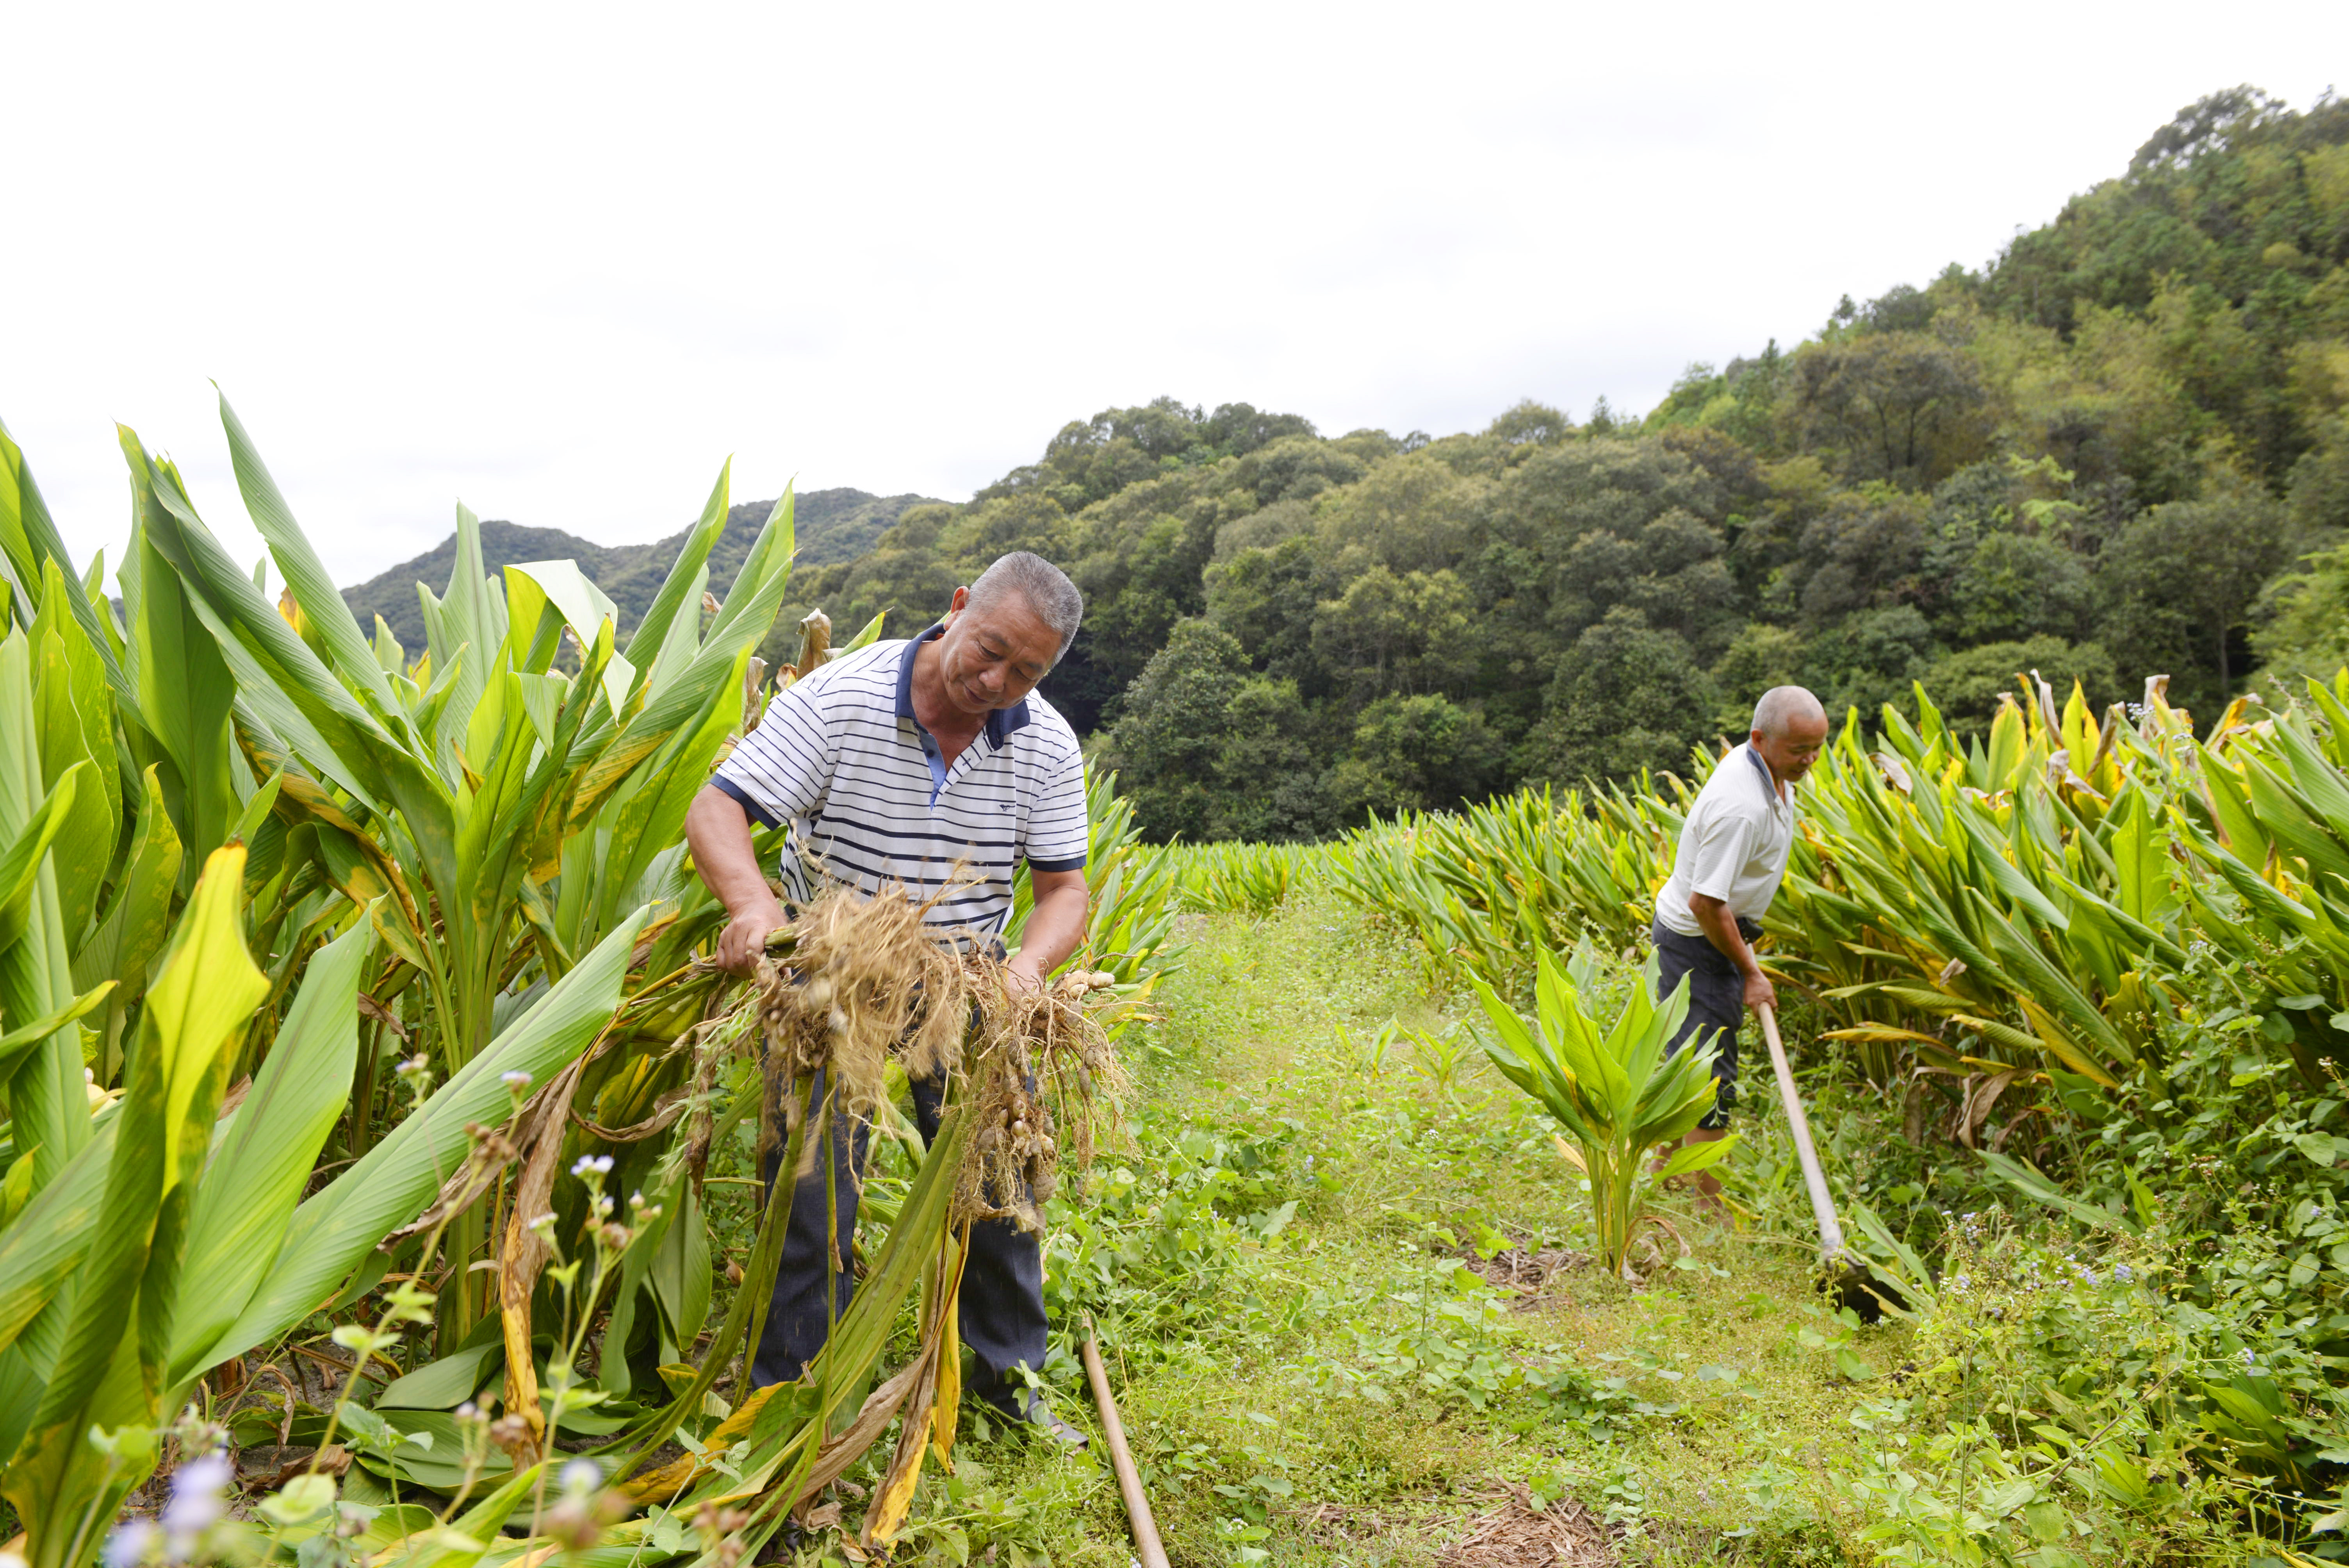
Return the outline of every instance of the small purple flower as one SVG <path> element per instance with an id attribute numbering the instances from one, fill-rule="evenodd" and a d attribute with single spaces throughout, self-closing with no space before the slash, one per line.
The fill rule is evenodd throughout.
<path id="1" fill-rule="evenodd" d="M 107 1568 L 134 1568 L 144 1560 L 158 1532 L 151 1521 L 135 1518 L 126 1522 L 110 1535 L 101 1554 Z"/>
<path id="2" fill-rule="evenodd" d="M 230 1462 L 220 1454 L 207 1454 L 187 1461 L 172 1477 L 172 1495 L 160 1513 L 160 1524 L 175 1539 L 193 1536 L 211 1527 L 222 1515 L 221 1494 L 233 1478 Z"/>

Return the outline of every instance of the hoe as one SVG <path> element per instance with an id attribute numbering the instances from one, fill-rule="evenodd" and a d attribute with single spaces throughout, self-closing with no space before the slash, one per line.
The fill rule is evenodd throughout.
<path id="1" fill-rule="evenodd" d="M 1774 1007 L 1764 1005 L 1758 1010 L 1782 1103 L 1785 1109 L 1820 1236 L 1820 1270 L 1824 1284 L 1840 1302 L 1868 1322 L 1879 1321 L 1886 1299 L 1871 1283 L 1865 1262 L 1846 1246 L 1843 1231 L 1814 1145 L 1804 1108 L 1780 1037 Z"/>

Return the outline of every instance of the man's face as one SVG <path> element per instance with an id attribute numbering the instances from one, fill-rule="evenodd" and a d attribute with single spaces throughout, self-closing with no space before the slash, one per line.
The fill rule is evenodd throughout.
<path id="1" fill-rule="evenodd" d="M 1751 733 L 1752 744 L 1778 779 L 1791 785 L 1803 778 L 1810 769 L 1823 750 L 1829 727 L 1824 715 L 1798 717 L 1787 723 L 1782 735 L 1771 737 L 1757 729 Z"/>
<path id="2" fill-rule="evenodd" d="M 1025 698 L 1055 664 L 1061 650 L 1060 636 L 1016 594 L 1005 595 L 988 606 L 970 607 L 968 588 L 957 588 L 939 643 L 939 669 L 947 702 L 959 712 L 972 717 L 1011 707 Z"/>

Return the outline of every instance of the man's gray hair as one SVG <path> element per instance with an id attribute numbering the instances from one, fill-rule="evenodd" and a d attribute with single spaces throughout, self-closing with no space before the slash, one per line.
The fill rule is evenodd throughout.
<path id="1" fill-rule="evenodd" d="M 1015 595 L 1060 636 L 1060 654 L 1065 654 L 1081 624 L 1083 605 L 1081 592 L 1062 571 L 1038 554 L 1016 551 L 999 557 L 969 587 L 968 606 L 977 610 L 1000 601 L 1005 595 Z"/>
<path id="2" fill-rule="evenodd" d="M 1800 717 L 1826 717 L 1823 706 L 1812 692 L 1799 686 L 1787 685 L 1774 687 L 1765 692 L 1758 701 L 1753 714 L 1752 729 L 1772 738 L 1784 737 L 1789 722 Z"/>

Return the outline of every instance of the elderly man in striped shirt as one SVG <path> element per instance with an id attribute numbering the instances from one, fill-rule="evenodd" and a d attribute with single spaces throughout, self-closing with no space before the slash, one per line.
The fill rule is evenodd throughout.
<path id="1" fill-rule="evenodd" d="M 937 896 L 929 917 L 942 940 L 999 943 L 1011 910 L 1014 870 L 1028 861 L 1035 903 L 1009 971 L 1013 985 L 1037 987 L 1082 941 L 1087 915 L 1087 821 L 1081 755 L 1072 729 L 1033 688 L 1065 653 L 1081 618 L 1081 596 L 1063 573 L 1036 555 L 1020 552 L 999 558 L 970 586 L 957 588 L 945 618 L 915 638 L 884 641 L 833 660 L 779 694 L 694 803 L 685 827 L 696 868 L 730 913 L 717 952 L 722 966 L 747 972 L 785 914 L 754 852 L 750 823 L 790 825 L 781 876 L 788 897 L 802 903 L 824 882 Z M 1084 1436 L 1054 1416 L 1028 1375 L 1042 1371 L 1048 1349 L 1040 1243 L 1006 1220 L 974 1226 L 958 1325 L 981 1369 L 971 1389 L 1011 1419 L 1075 1448 Z M 796 1378 L 827 1337 L 825 1189 L 821 1171 L 798 1184 L 753 1376 L 761 1386 Z M 846 1161 L 862 1157 L 865 1129 L 839 1151 L 838 1253 L 848 1256 L 857 1204 Z M 915 1082 L 916 1116 L 926 1138 L 936 1134 L 944 1084 Z M 854 1281 L 840 1273 L 837 1308 L 845 1311 Z"/>

